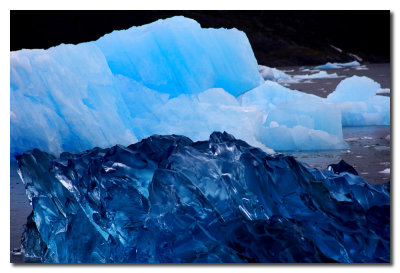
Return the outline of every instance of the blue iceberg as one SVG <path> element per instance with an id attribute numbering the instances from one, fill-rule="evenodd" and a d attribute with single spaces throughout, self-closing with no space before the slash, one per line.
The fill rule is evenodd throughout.
<path id="1" fill-rule="evenodd" d="M 35 148 L 56 155 L 66 151 L 77 152 L 95 147 L 109 147 L 117 144 L 128 145 L 153 135 L 183 134 L 195 141 L 206 140 L 213 131 L 228 131 L 251 145 L 267 151 L 342 149 L 348 147 L 343 139 L 341 126 L 389 125 L 390 106 L 389 99 L 381 96 L 372 96 L 361 101 L 349 103 L 343 100 L 323 99 L 284 87 L 276 82 L 264 81 L 263 77 L 277 81 L 292 81 L 292 77 L 276 69 L 258 65 L 245 33 L 236 29 L 204 29 L 194 20 L 182 17 L 173 17 L 146 25 L 110 33 L 95 41 L 73 45 L 61 45 L 47 49 L 21 50 L 10 53 L 10 144 L 11 160 L 16 155 Z M 337 76 L 321 72 L 310 76 Z M 358 82 L 349 87 L 357 91 Z M 342 82 L 335 93 L 339 92 Z"/>
<path id="2" fill-rule="evenodd" d="M 369 185 L 345 162 L 330 166 L 327 170 L 314 169 L 297 161 L 292 157 L 281 154 L 268 154 L 226 133 L 213 132 L 207 141 L 194 142 L 185 136 L 173 135 L 155 135 L 127 147 L 120 145 L 105 149 L 97 148 L 76 154 L 67 152 L 63 153 L 57 158 L 45 152 L 35 149 L 18 156 L 18 169 L 33 209 L 25 229 L 23 244 L 25 255 L 38 258 L 41 262 L 78 263 L 112 262 L 116 263 L 229 262 L 390 262 L 390 198 L 389 185 Z"/>
<path id="3" fill-rule="evenodd" d="M 10 90 L 11 156 L 29 149 L 38 148 L 56 155 L 64 151 L 81 151 L 95 146 L 108 147 L 117 144 L 127 145 L 140 139 L 141 127 L 134 122 L 155 115 L 150 111 L 172 98 L 187 94 L 197 94 L 212 88 L 223 88 L 227 93 L 237 96 L 259 85 L 263 80 L 259 73 L 253 51 L 245 33 L 236 29 L 203 29 L 196 21 L 183 17 L 175 17 L 164 20 L 159 20 L 150 24 L 110 33 L 96 41 L 74 45 L 61 45 L 47 49 L 20 50 L 10 53 Z M 161 132 L 156 131 L 144 137 Z M 140 114 L 146 117 L 136 117 Z M 207 131 L 207 136 L 213 131 Z"/>
<path id="4" fill-rule="evenodd" d="M 362 126 L 379 125 L 390 126 L 390 97 L 377 95 L 381 89 L 381 85 L 377 82 L 367 77 L 352 76 L 352 77 L 343 80 L 339 83 L 334 92 L 328 95 L 327 100 L 328 102 L 336 104 L 337 108 L 340 109 L 342 117 L 342 126 Z"/>

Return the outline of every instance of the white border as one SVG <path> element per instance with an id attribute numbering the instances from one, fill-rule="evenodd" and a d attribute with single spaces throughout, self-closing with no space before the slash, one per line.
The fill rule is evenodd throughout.
<path id="1" fill-rule="evenodd" d="M 167 273 L 184 272 L 218 272 L 225 269 L 231 272 L 255 271 L 264 272 L 271 270 L 295 270 L 301 272 L 343 272 L 351 272 L 355 270 L 361 270 L 365 272 L 387 271 L 399 270 L 398 248 L 399 244 L 399 236 L 395 231 L 395 226 L 398 230 L 398 220 L 400 216 L 397 199 L 400 195 L 399 191 L 400 187 L 396 178 L 400 163 L 395 156 L 399 154 L 399 145 L 395 139 L 399 132 L 399 118 L 396 109 L 400 95 L 396 95 L 396 79 L 400 79 L 398 71 L 395 66 L 398 62 L 398 57 L 393 46 L 398 45 L 398 38 L 395 31 L 392 31 L 393 39 L 392 48 L 392 96 L 393 100 L 392 105 L 392 120 L 393 132 L 391 137 L 393 158 L 392 165 L 392 227 L 392 241 L 393 245 L 392 250 L 392 266 L 359 265 L 340 266 L 300 265 L 260 265 L 254 266 L 232 265 L 219 266 L 215 265 L 207 266 L 162 265 L 120 266 L 101 265 L 93 266 L 42 266 L 33 265 L 27 266 L 14 266 L 9 263 L 9 230 L 10 226 L 9 191 L 9 63 L 10 25 L 10 9 L 114 9 L 118 10 L 159 9 L 258 9 L 262 10 L 299 9 L 328 9 L 332 10 L 367 9 L 392 10 L 393 27 L 399 35 L 398 18 L 400 13 L 398 7 L 400 1 L 370 0 L 357 1 L 343 0 L 308 0 L 288 1 L 248 0 L 242 1 L 226 0 L 222 1 L 212 0 L 191 1 L 187 0 L 151 0 L 141 1 L 99 0 L 95 1 L 73 0 L 64 1 L 36 0 L 3 0 L 0 16 L 1 28 L 1 68 L 0 115 L 1 140 L 0 151 L 1 180 L 3 184 L 1 192 L 1 225 L 2 245 L 0 257 L 3 272 L 14 270 L 36 272 L 64 271 L 72 270 L 82 272 L 89 270 L 104 271 L 109 269 L 122 271 L 159 272 Z"/>

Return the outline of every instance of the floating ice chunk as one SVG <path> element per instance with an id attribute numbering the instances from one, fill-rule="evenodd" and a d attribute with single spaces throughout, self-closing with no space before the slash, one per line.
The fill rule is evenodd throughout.
<path id="1" fill-rule="evenodd" d="M 377 90 L 377 94 L 390 94 L 391 92 L 390 93 L 390 88 L 380 88 L 378 89 Z"/>
<path id="2" fill-rule="evenodd" d="M 267 146 L 279 151 L 290 150 L 313 150 L 346 149 L 348 146 L 342 137 L 342 131 L 340 111 L 335 106 L 316 96 L 311 95 L 307 95 L 302 98 L 288 102 L 288 103 L 279 105 L 269 112 L 265 123 L 266 127 L 261 129 L 260 140 Z"/>
<path id="3" fill-rule="evenodd" d="M 327 96 L 327 101 L 334 103 L 341 109 L 342 115 L 342 122 L 343 126 L 356 126 L 379 125 L 390 125 L 390 98 L 382 96 L 376 95 L 378 89 L 380 89 L 380 84 L 367 77 L 363 76 L 364 77 L 353 76 L 353 77 L 345 79 L 339 83 L 335 91 Z"/>
<path id="4" fill-rule="evenodd" d="M 390 168 L 388 168 L 384 169 L 384 170 L 379 172 L 379 173 L 386 174 L 390 174 Z"/>
<path id="5" fill-rule="evenodd" d="M 33 213 L 29 218 L 24 234 L 23 247 L 24 251 L 39 258 L 42 262 L 63 263 L 113 263 L 264 262 L 390 262 L 390 198 L 389 185 L 368 185 L 345 161 L 330 167 L 334 171 L 314 169 L 297 161 L 292 157 L 279 154 L 269 155 L 226 133 L 213 132 L 208 141 L 192 142 L 188 137 L 173 135 L 162 136 L 156 135 L 128 147 L 119 145 L 105 149 L 96 148 L 79 154 L 65 153 L 56 158 L 39 150 L 28 151 L 18 158 L 19 171 L 33 206 Z M 72 187 L 63 187 L 66 180 Z"/>
<path id="6" fill-rule="evenodd" d="M 354 68 L 356 69 L 354 70 L 369 70 L 369 68 L 365 66 L 359 66 Z"/>
<path id="7" fill-rule="evenodd" d="M 296 79 L 302 79 L 300 80 L 307 79 L 312 79 L 329 78 L 335 78 L 344 77 L 342 76 L 338 76 L 337 73 L 330 73 L 330 74 L 325 71 L 320 71 L 317 73 L 312 74 L 298 75 L 294 75 L 293 78 Z"/>
<path id="8" fill-rule="evenodd" d="M 287 81 L 291 80 L 291 76 L 282 71 L 279 70 L 275 68 L 271 68 L 266 66 L 260 65 L 258 65 L 258 69 L 260 73 L 260 74 L 264 79 L 265 80 L 275 81 L 278 82 Z"/>
<path id="9" fill-rule="evenodd" d="M 386 140 L 390 141 L 391 138 L 389 133 L 385 138 Z"/>
<path id="10" fill-rule="evenodd" d="M 338 85 L 333 93 L 329 94 L 327 98 L 330 102 L 334 103 L 338 102 L 359 101 L 363 101 L 372 97 L 376 94 L 377 90 L 380 89 L 380 84 L 369 78 L 364 76 L 361 77 L 357 76 L 352 76 L 352 77 L 342 80 Z"/>
<path id="11" fill-rule="evenodd" d="M 300 150 L 304 151 L 309 150 L 323 150 L 344 149 L 348 148 L 347 144 L 343 140 L 341 136 L 332 135 L 324 131 L 313 129 L 298 125 L 291 128 L 289 128 L 285 125 L 281 125 L 277 127 L 267 127 L 261 128 L 259 138 L 266 146 L 278 151 L 291 151 Z"/>
<path id="12" fill-rule="evenodd" d="M 317 66 L 316 65 L 315 69 L 336 69 L 346 67 L 360 66 L 360 63 L 357 61 L 351 61 L 353 62 L 343 63 L 333 63 L 329 62 L 323 65 Z"/>

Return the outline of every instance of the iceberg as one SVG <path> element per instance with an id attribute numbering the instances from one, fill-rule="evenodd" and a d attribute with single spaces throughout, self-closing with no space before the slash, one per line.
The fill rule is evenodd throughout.
<path id="1" fill-rule="evenodd" d="M 290 89 L 271 81 L 267 81 L 262 85 L 247 92 L 238 98 L 242 106 L 249 107 L 255 107 L 265 113 L 265 117 L 261 126 L 254 132 L 256 139 L 262 142 L 265 146 L 278 151 L 303 150 L 317 150 L 346 149 L 349 147 L 343 139 L 341 119 L 341 112 L 336 106 L 317 96 Z"/>
<path id="2" fill-rule="evenodd" d="M 357 61 L 351 61 L 353 62 L 341 63 L 333 63 L 329 62 L 323 65 L 317 66 L 316 65 L 315 69 L 337 69 L 345 67 L 353 67 L 360 66 L 360 63 Z"/>
<path id="3" fill-rule="evenodd" d="M 266 152 L 294 150 L 342 149 L 347 147 L 343 140 L 340 125 L 353 126 L 389 123 L 389 99 L 368 91 L 368 98 L 362 94 L 360 98 L 347 100 L 347 90 L 356 97 L 361 82 L 343 82 L 327 100 L 284 87 L 276 82 L 299 80 L 276 69 L 258 65 L 246 35 L 237 29 L 203 29 L 196 21 L 182 17 L 173 17 L 146 25 L 110 33 L 96 41 L 74 45 L 61 45 L 48 49 L 22 50 L 10 53 L 10 118 L 11 158 L 35 147 L 56 156 L 65 151 L 77 152 L 95 147 L 107 147 L 119 144 L 125 146 L 155 134 L 182 134 L 196 141 L 205 140 L 214 131 L 227 131 Z M 300 77 L 337 77 L 336 73 L 331 74 L 321 71 L 315 74 Z M 284 139 L 279 134 L 286 134 Z"/>
<path id="4" fill-rule="evenodd" d="M 110 33 L 96 41 L 74 45 L 61 45 L 45 50 L 40 49 L 15 51 L 10 53 L 11 156 L 36 147 L 55 154 L 65 151 L 80 151 L 96 146 L 105 147 L 117 144 L 127 145 L 138 140 L 133 119 L 149 105 L 154 107 L 182 94 L 197 94 L 212 88 L 221 88 L 235 96 L 239 95 L 258 86 L 263 80 L 257 69 L 257 62 L 245 33 L 235 29 L 202 29 L 196 21 L 182 17 L 173 17 L 146 25 Z"/>
<path id="5" fill-rule="evenodd" d="M 280 154 L 270 155 L 227 133 L 214 132 L 207 141 L 194 142 L 185 136 L 171 135 L 155 135 L 127 147 L 119 145 L 104 149 L 96 148 L 79 153 L 62 153 L 59 158 L 35 149 L 18 156 L 18 169 L 33 209 L 25 228 L 22 245 L 25 254 L 42 262 L 57 263 L 156 263 L 275 262 L 370 262 L 390 262 L 390 196 L 389 185 L 370 185 L 354 172 L 353 168 L 344 162 L 332 166 L 326 170 L 315 169 L 297 161 L 293 157 Z"/>
<path id="6" fill-rule="evenodd" d="M 390 98 L 376 94 L 380 92 L 381 88 L 380 84 L 367 77 L 352 76 L 352 77 L 345 79 L 339 83 L 334 92 L 328 95 L 327 100 L 328 102 L 335 103 L 342 113 L 342 126 L 357 126 L 380 125 L 390 125 Z"/>
<path id="7" fill-rule="evenodd" d="M 270 110 L 278 105 L 307 95 L 263 80 L 257 68 L 261 68 L 273 75 L 274 79 L 291 77 L 276 69 L 258 66 L 247 37 L 244 33 L 235 29 L 203 29 L 193 20 L 182 17 L 175 17 L 164 20 L 160 20 L 148 25 L 110 33 L 96 41 L 74 45 L 61 45 L 45 50 L 22 50 L 10 53 L 10 88 L 11 158 L 35 147 L 56 156 L 65 151 L 76 152 L 96 147 L 108 147 L 116 144 L 127 145 L 155 134 L 183 134 L 196 141 L 207 139 L 212 131 L 228 131 L 252 145 L 271 153 L 274 146 L 287 151 L 294 147 L 273 142 L 263 134 L 268 133 L 269 123 L 266 129 L 264 123 Z M 315 142 L 314 149 L 324 149 L 328 147 L 339 149 L 344 145 L 323 145 L 312 138 L 302 137 L 303 145 L 308 138 L 308 148 Z M 312 134 L 330 137 L 330 133 L 310 126 L 305 130 L 318 130 Z"/>
<path id="8" fill-rule="evenodd" d="M 269 112 L 265 122 L 266 127 L 261 129 L 260 140 L 268 146 L 275 150 L 281 151 L 290 150 L 320 150 L 347 149 L 348 145 L 343 139 L 341 116 L 340 110 L 334 105 L 326 102 L 326 100 L 316 96 L 307 94 L 303 98 L 291 101 L 285 104 L 280 104 Z"/>

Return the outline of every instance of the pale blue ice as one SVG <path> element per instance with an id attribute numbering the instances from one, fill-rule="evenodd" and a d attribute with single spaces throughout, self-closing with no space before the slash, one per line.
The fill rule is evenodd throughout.
<path id="1" fill-rule="evenodd" d="M 265 151 L 303 149 L 341 149 L 345 147 L 341 130 L 342 120 L 345 125 L 360 124 L 360 117 L 366 120 L 384 124 L 389 121 L 383 113 L 390 113 L 388 100 L 380 96 L 370 96 L 367 100 L 372 102 L 372 106 L 361 108 L 366 100 L 348 103 L 344 101 L 337 102 L 323 99 L 284 87 L 275 82 L 265 81 L 260 74 L 258 64 L 245 33 L 235 29 L 204 29 L 194 20 L 182 17 L 175 17 L 142 26 L 113 32 L 96 41 L 74 45 L 61 45 L 45 50 L 40 49 L 15 51 L 10 53 L 11 155 L 35 148 L 57 155 L 64 151 L 78 152 L 95 147 L 107 147 L 117 144 L 128 145 L 155 134 L 182 134 L 194 140 L 205 140 L 214 131 L 226 131 Z M 275 69 L 270 71 L 275 78 L 285 78 L 284 74 Z M 357 108 L 357 115 L 346 115 L 347 107 Z"/>
<path id="2" fill-rule="evenodd" d="M 347 126 L 390 125 L 390 97 L 377 95 L 381 89 L 381 85 L 368 77 L 353 76 L 340 82 L 334 92 L 328 95 L 327 101 L 331 103 L 335 103 L 341 111 L 342 117 L 342 125 Z"/>

